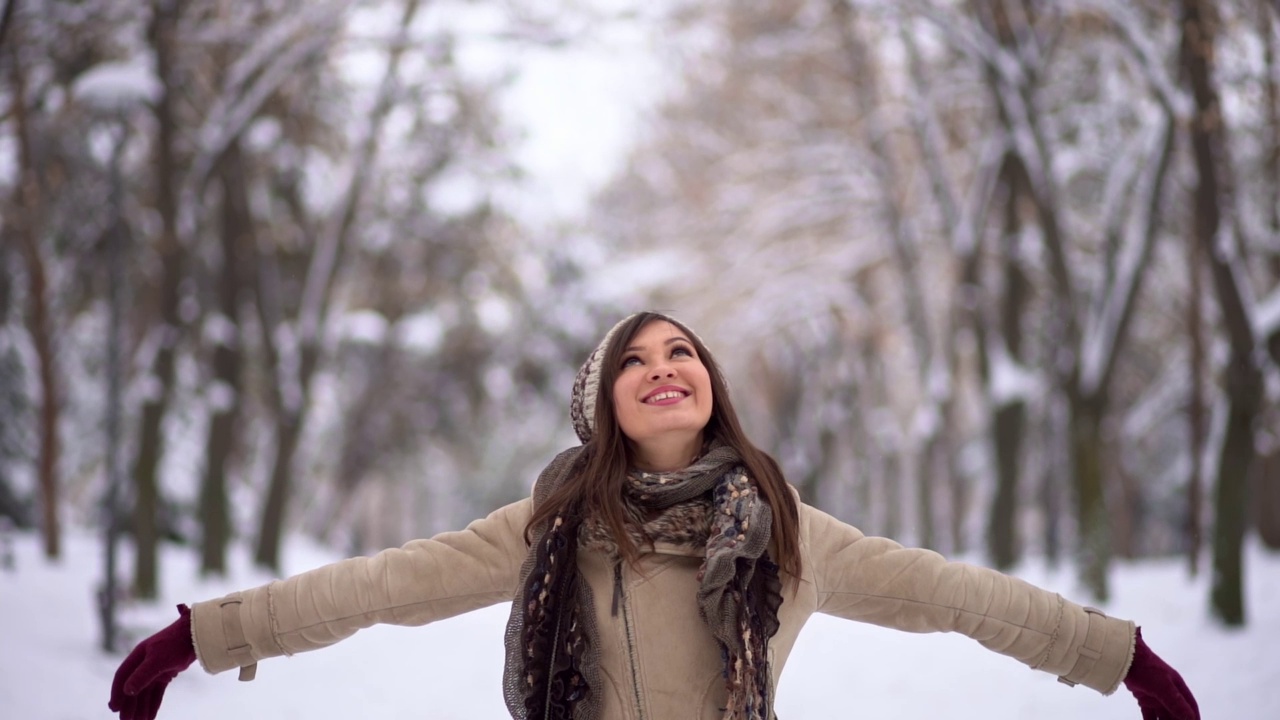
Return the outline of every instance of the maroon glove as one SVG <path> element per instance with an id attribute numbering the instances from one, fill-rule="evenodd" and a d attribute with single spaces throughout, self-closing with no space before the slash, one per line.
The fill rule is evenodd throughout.
<path id="1" fill-rule="evenodd" d="M 1140 627 L 1136 631 L 1134 656 L 1128 673 L 1123 682 L 1136 698 L 1142 713 L 1143 720 L 1200 720 L 1198 705 L 1183 679 L 1176 671 L 1152 652 L 1142 639 Z"/>
<path id="2" fill-rule="evenodd" d="M 196 660 L 191 631 L 190 609 L 185 605 L 177 605 L 180 617 L 167 627 L 140 642 L 119 666 L 113 679 L 109 709 L 119 713 L 122 720 L 154 720 L 168 684 Z"/>

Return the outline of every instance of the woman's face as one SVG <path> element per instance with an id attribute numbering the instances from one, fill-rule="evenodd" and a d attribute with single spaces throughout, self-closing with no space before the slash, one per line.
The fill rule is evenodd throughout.
<path id="1" fill-rule="evenodd" d="M 669 321 L 655 320 L 644 326 L 624 350 L 618 375 L 613 386 L 614 410 L 620 429 L 634 443 L 640 466 L 660 470 L 658 458 L 683 457 L 684 465 L 699 451 L 702 441 L 702 432 L 709 420 L 714 401 L 708 372 L 685 333 Z"/>

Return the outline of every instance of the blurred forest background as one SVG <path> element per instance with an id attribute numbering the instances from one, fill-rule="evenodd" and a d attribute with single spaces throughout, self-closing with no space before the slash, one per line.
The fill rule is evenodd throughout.
<path id="1" fill-rule="evenodd" d="M 645 306 L 668 310 L 698 329 L 725 365 L 752 436 L 778 459 L 806 499 L 872 533 L 1009 568 L 1030 553 L 1073 564 L 1094 596 L 1105 599 L 1113 559 L 1185 555 L 1189 573 L 1212 572 L 1212 611 L 1228 625 L 1244 624 L 1242 546 L 1250 536 L 1280 549 L 1280 3 L 1276 0 L 672 0 L 651 4 L 440 0 L 5 0 L 0 52 L 0 524 L 40 535 L 52 561 L 67 527 L 89 527 L 128 548 L 119 573 L 135 599 L 156 596 L 159 542 L 188 545 L 208 574 L 225 573 L 230 543 L 252 544 L 257 564 L 278 570 L 282 537 L 300 531 L 357 554 L 454 528 L 526 493 L 539 468 L 573 440 L 566 409 L 572 374 L 603 331 L 624 313 Z M 671 87 L 646 115 L 627 158 L 578 216 L 551 223 L 527 221 L 505 198 L 556 190 L 526 187 L 515 155 L 521 119 L 500 110 L 510 75 L 474 72 L 462 50 L 484 15 L 489 51 L 586 43 L 601 24 L 648 23 L 658 32 Z"/>

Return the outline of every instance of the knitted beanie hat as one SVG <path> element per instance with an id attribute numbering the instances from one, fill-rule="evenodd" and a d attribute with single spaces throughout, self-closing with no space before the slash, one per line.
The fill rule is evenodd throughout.
<path id="1" fill-rule="evenodd" d="M 595 424 L 595 415 L 603 360 L 608 350 L 610 343 L 620 328 L 634 317 L 637 313 L 628 316 L 617 323 L 607 332 L 602 340 L 580 368 L 573 383 L 570 407 L 570 416 L 575 432 L 583 444 L 587 443 L 593 435 Z"/>

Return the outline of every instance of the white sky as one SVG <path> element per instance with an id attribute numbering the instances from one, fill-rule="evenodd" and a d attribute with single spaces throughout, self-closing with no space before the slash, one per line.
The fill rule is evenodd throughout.
<path id="1" fill-rule="evenodd" d="M 455 33 L 457 63 L 480 82 L 514 77 L 498 98 L 506 135 L 515 137 L 511 155 L 527 176 L 518 188 L 477 188 L 468 180 L 459 180 L 436 199 L 445 205 L 469 206 L 477 192 L 493 193 L 501 204 L 534 226 L 572 218 L 585 209 L 591 194 L 618 169 L 637 136 L 642 112 L 653 105 L 670 84 L 659 60 L 661 42 L 651 17 L 656 3 L 647 8 L 648 15 L 626 13 L 636 0 L 522 0 L 514 5 L 567 40 L 559 45 L 512 38 L 509 31 L 522 26 L 511 7 L 500 3 L 474 3 L 458 0 L 432 3 L 417 16 L 415 27 L 426 34 L 444 27 Z M 400 25 L 399 9 L 392 5 L 375 5 L 356 10 L 349 25 L 356 38 L 395 35 Z M 347 79 L 375 86 L 384 70 L 385 54 L 377 45 L 358 44 L 343 61 L 342 70 Z"/>
<path id="2" fill-rule="evenodd" d="M 533 223 L 574 216 L 584 210 L 591 194 L 619 168 L 637 137 L 642 113 L 654 104 L 669 85 L 659 60 L 661 41 L 645 21 L 608 23 L 595 29 L 586 37 L 560 48 L 508 47 L 503 52 L 512 53 L 519 77 L 502 104 L 510 125 L 524 130 L 524 139 L 515 156 L 529 174 L 525 193 L 512 199 L 517 214 Z"/>

